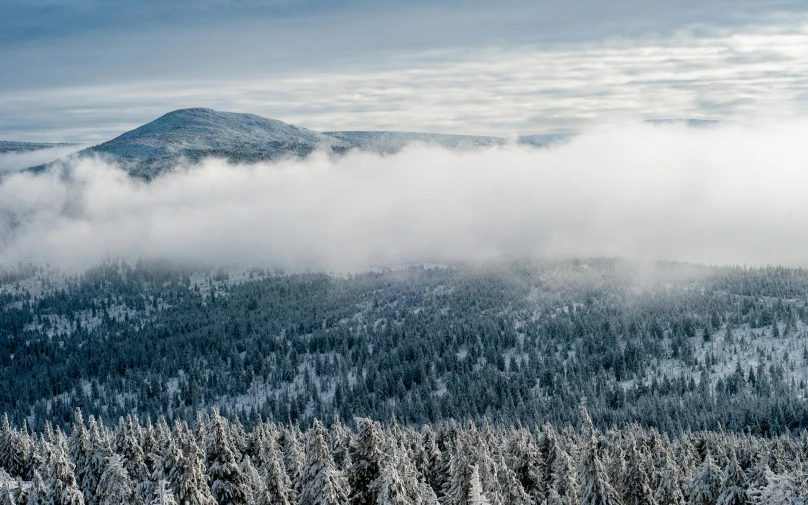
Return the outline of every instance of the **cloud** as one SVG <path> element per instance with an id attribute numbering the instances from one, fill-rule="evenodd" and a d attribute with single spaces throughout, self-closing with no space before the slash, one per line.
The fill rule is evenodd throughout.
<path id="1" fill-rule="evenodd" d="M 580 136 L 569 143 L 544 150 L 513 147 L 461 152 L 416 145 L 388 158 L 358 153 L 335 159 L 319 154 L 305 160 L 231 167 L 218 159 L 183 168 L 147 184 L 129 179 L 122 171 L 96 158 L 74 163 L 72 183 L 57 174 L 13 174 L 0 182 L 0 261 L 7 264 L 30 259 L 68 265 L 90 264 L 107 256 L 132 255 L 199 261 L 242 262 L 293 269 L 353 270 L 402 261 L 482 261 L 565 255 L 604 255 L 719 263 L 808 265 L 808 209 L 805 200 L 808 122 L 764 130 L 735 126 L 690 129 L 675 125 L 640 125 Z"/>
<path id="2" fill-rule="evenodd" d="M 50 162 L 77 151 L 84 146 L 62 146 L 23 152 L 10 152 L 0 153 L 0 175 L 18 171 L 27 168 Z"/>
<path id="3" fill-rule="evenodd" d="M 807 114 L 808 16 L 798 13 L 788 18 L 761 15 L 753 25 L 683 25 L 674 30 L 628 37 L 608 31 L 584 40 L 560 38 L 545 42 L 524 38 L 493 38 L 476 43 L 466 40 L 414 47 L 399 46 L 371 53 L 387 42 L 387 32 L 361 15 L 355 21 L 314 23 L 280 34 L 264 25 L 210 29 L 215 33 L 174 30 L 136 44 L 125 32 L 113 41 L 83 40 L 49 49 L 33 46 L 0 48 L 0 57 L 9 67 L 8 78 L 0 83 L 0 136 L 22 140 L 101 142 L 176 108 L 199 106 L 257 114 L 320 130 L 380 129 L 502 135 L 578 129 L 648 118 L 691 117 L 751 122 L 762 113 L 788 118 Z M 514 5 L 496 17 L 504 34 L 516 20 L 531 20 L 531 15 L 523 16 Z M 473 26 L 462 33 L 475 34 L 489 23 L 480 12 L 467 19 L 455 10 L 443 15 L 460 17 Z M 368 27 L 375 27 L 365 41 L 345 42 L 351 33 Z M 339 27 L 340 35 L 321 42 L 326 25 Z M 542 34 L 541 29 L 525 21 L 516 28 Z M 407 40 L 419 39 L 420 29 L 406 31 Z M 339 46 L 338 54 L 320 52 Z M 413 16 L 422 23 L 430 16 Z M 384 23 L 401 21 L 393 15 Z"/>

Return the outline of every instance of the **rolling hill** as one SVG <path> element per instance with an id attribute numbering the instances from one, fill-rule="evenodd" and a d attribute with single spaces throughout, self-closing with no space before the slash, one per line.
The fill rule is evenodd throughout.
<path id="1" fill-rule="evenodd" d="M 342 154 L 352 150 L 359 150 L 385 154 L 392 154 L 413 143 L 421 143 L 455 149 L 481 148 L 504 145 L 511 141 L 497 137 L 407 132 L 367 131 L 334 131 L 321 133 L 276 120 L 249 114 L 216 111 L 204 108 L 190 108 L 170 112 L 153 121 L 101 144 L 80 151 L 70 158 L 99 155 L 119 164 L 134 177 L 149 180 L 178 166 L 197 162 L 208 157 L 222 158 L 234 163 L 251 163 L 277 160 L 289 157 L 305 157 L 318 149 L 333 154 Z M 518 142 L 537 146 L 547 143 L 530 137 Z M 43 171 L 55 165 L 52 163 L 33 167 L 32 171 Z"/>

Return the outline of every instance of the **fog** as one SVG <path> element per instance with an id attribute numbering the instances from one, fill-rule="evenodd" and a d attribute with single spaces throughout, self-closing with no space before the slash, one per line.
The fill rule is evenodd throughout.
<path id="1" fill-rule="evenodd" d="M 419 145 L 387 157 L 359 153 L 337 158 L 321 155 L 269 164 L 234 166 L 213 158 L 193 167 L 183 167 L 148 184 L 130 179 L 117 167 L 97 158 L 74 162 L 69 180 L 57 173 L 8 175 L 0 185 L 0 262 L 41 261 L 67 265 L 89 264 L 111 256 L 145 256 L 194 261 L 243 262 L 284 268 L 347 271 L 404 261 L 488 261 L 553 256 L 605 256 L 692 261 L 711 264 L 808 265 L 808 190 L 806 173 L 808 122 L 758 129 L 741 126 L 698 128 L 640 125 L 581 135 L 570 142 L 547 149 L 511 147 L 459 152 Z"/>
<path id="2" fill-rule="evenodd" d="M 79 150 L 84 146 L 74 145 L 68 146 L 61 146 L 31 151 L 19 152 L 10 152 L 0 153 L 0 175 L 51 162 Z"/>

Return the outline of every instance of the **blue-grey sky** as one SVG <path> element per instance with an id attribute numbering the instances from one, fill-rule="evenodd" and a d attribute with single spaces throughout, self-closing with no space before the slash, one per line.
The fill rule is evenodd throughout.
<path id="1" fill-rule="evenodd" d="M 568 131 L 659 117 L 690 117 L 757 123 L 804 115 L 808 101 L 808 3 L 782 0 L 578 1 L 501 1 L 231 0 L 159 1 L 59 0 L 0 0 L 0 140 L 101 142 L 176 108 L 199 106 L 260 114 L 316 129 L 388 129 L 504 135 Z"/>

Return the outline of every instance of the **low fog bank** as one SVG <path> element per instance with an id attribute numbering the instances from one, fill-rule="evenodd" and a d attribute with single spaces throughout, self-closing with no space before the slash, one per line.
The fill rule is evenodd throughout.
<path id="1" fill-rule="evenodd" d="M 42 149 L 32 151 L 0 153 L 0 175 L 16 172 L 31 167 L 51 162 L 65 156 L 78 151 L 86 146 L 78 145 L 71 145 L 69 146 L 61 146 Z"/>
<path id="2" fill-rule="evenodd" d="M 808 266 L 808 176 L 806 172 L 808 122 L 766 129 L 726 126 L 692 130 L 680 125 L 640 125 L 584 135 L 547 150 L 513 146 L 465 152 L 415 145 L 387 158 L 360 152 L 336 159 L 321 155 L 269 164 L 234 166 L 212 159 L 145 183 L 132 180 L 121 170 L 98 158 L 74 161 L 70 183 L 57 173 L 8 175 L 0 183 L 0 263 L 43 261 L 67 266 L 92 263 L 109 256 L 135 255 L 201 262 L 247 262 L 297 270 L 304 268 L 345 271 L 404 261 L 489 261 L 554 256 L 609 256 L 731 264 Z"/>

